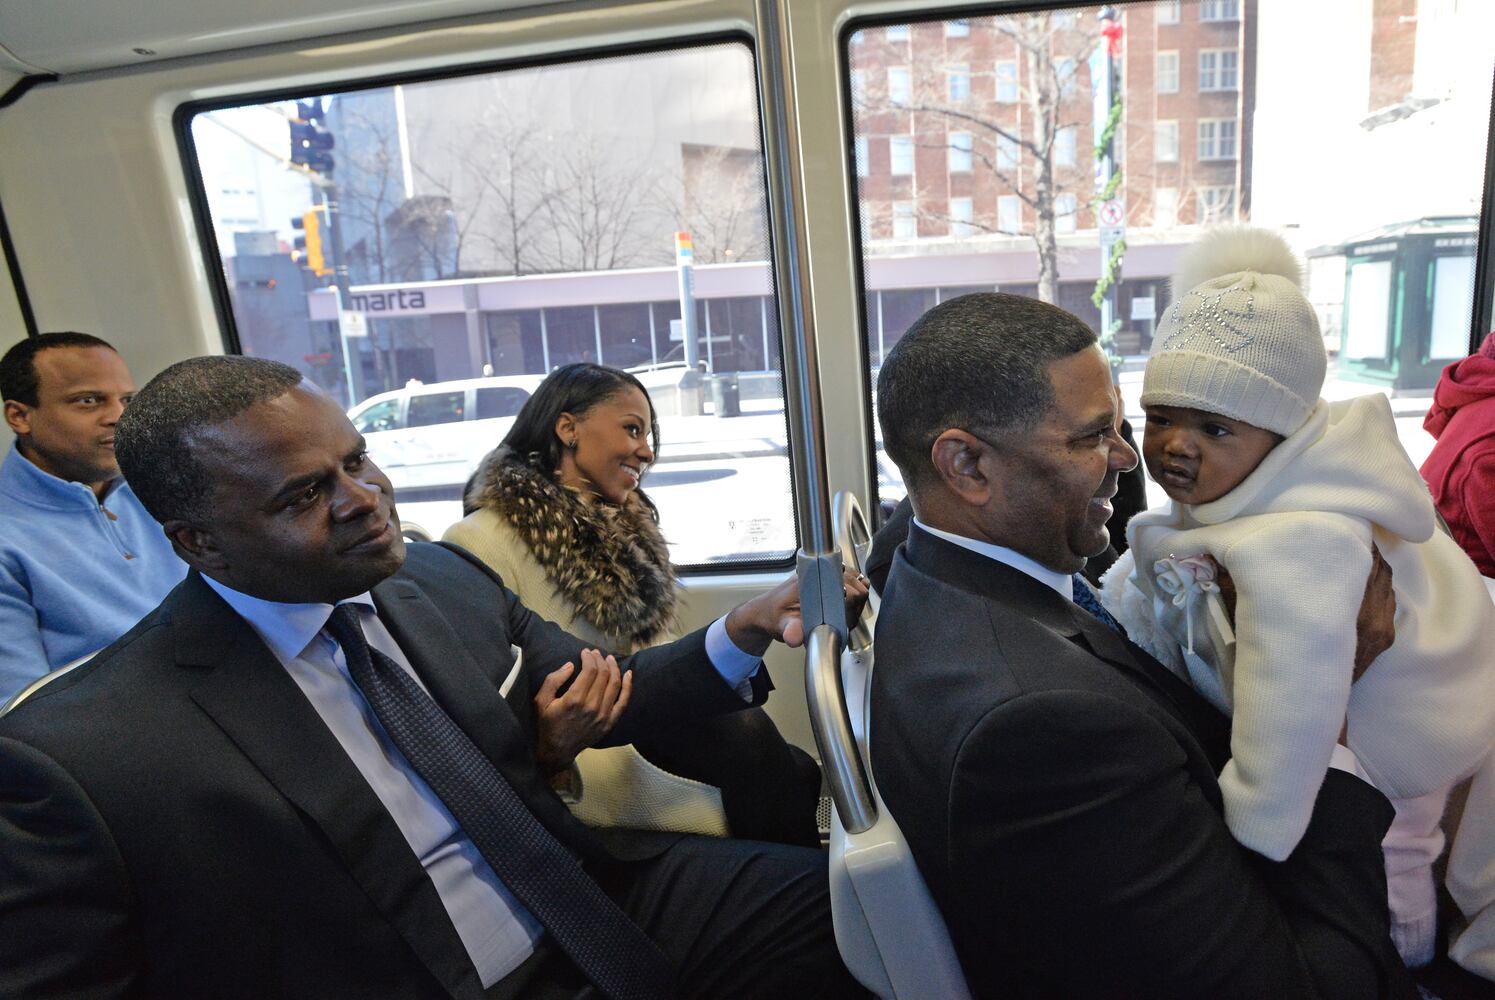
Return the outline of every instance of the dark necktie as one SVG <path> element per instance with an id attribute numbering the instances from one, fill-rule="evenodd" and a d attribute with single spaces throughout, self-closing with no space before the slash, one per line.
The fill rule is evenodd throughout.
<path id="1" fill-rule="evenodd" d="M 586 977 L 612 1000 L 649 1000 L 672 996 L 674 973 L 663 954 L 582 869 L 579 860 L 538 821 L 502 774 L 403 668 L 366 642 L 355 606 L 345 604 L 335 607 L 326 629 L 343 649 L 352 678 L 398 748 L 444 804 L 504 884 L 536 918 Z"/>
<path id="2" fill-rule="evenodd" d="M 1075 603 L 1120 636 L 1125 637 L 1127 633 L 1120 624 L 1101 604 L 1091 590 L 1086 580 L 1079 574 L 1073 574 L 1072 579 L 1072 595 Z"/>

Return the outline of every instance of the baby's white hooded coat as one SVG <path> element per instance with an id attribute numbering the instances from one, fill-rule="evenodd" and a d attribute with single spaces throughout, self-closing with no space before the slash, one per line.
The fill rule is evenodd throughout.
<path id="1" fill-rule="evenodd" d="M 1320 400 L 1307 420 L 1230 493 L 1208 504 L 1163 507 L 1137 515 L 1126 530 L 1131 550 L 1107 573 L 1101 599 L 1138 641 L 1233 716 L 1232 757 L 1220 777 L 1228 825 L 1239 842 L 1276 861 L 1285 858 L 1302 838 L 1342 723 L 1348 718 L 1348 743 L 1374 784 L 1391 798 L 1410 798 L 1444 788 L 1483 760 L 1495 734 L 1495 610 L 1474 565 L 1453 540 L 1438 530 L 1429 493 L 1398 441 L 1388 400 L 1379 394 L 1333 403 Z M 1391 567 L 1397 604 L 1395 641 L 1351 687 L 1357 613 L 1368 577 L 1373 542 Z M 1233 635 L 1220 610 L 1218 594 L 1199 593 L 1176 604 L 1159 583 L 1158 561 L 1208 553 L 1229 571 L 1238 592 Z M 1193 657 L 1183 650 L 1192 633 Z"/>

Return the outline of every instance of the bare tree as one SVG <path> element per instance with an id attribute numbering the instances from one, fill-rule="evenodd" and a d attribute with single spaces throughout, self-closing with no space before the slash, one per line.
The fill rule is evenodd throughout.
<path id="1" fill-rule="evenodd" d="M 540 266 L 538 244 L 549 201 L 557 193 L 544 184 L 543 156 L 538 152 L 544 136 L 539 124 L 513 116 L 504 103 L 495 101 L 460 155 L 471 178 L 487 196 L 488 207 L 475 238 L 490 249 L 495 269 L 517 276 L 536 271 Z"/>
<path id="2" fill-rule="evenodd" d="M 926 216 L 941 218 L 987 232 L 1031 236 L 1037 248 L 1039 263 L 1037 298 L 1055 303 L 1058 293 L 1057 197 L 1065 185 L 1076 192 L 1076 205 L 1091 199 L 1090 174 L 1077 152 L 1075 169 L 1065 178 L 1056 162 L 1056 142 L 1062 129 L 1080 127 L 1080 119 L 1065 120 L 1067 99 L 1079 84 L 1081 70 L 1100 37 L 1099 23 L 1040 12 L 971 20 L 972 32 L 982 25 L 1014 42 L 1022 64 L 1021 81 L 1010 81 L 1027 116 L 1019 116 L 1015 125 L 1001 122 L 992 110 L 983 110 L 978 102 L 951 98 L 944 64 L 920 63 L 917 49 L 914 54 L 916 79 L 909 101 L 892 100 L 885 92 L 863 102 L 863 111 L 900 112 L 934 117 L 948 128 L 956 126 L 972 135 L 971 148 L 957 147 L 948 139 L 924 144 L 971 153 L 972 161 L 1031 209 L 1034 227 L 1003 228 L 1001 219 L 953 219 L 948 213 L 926 212 Z"/>
<path id="3" fill-rule="evenodd" d="M 691 234 L 696 264 L 705 264 L 763 260 L 768 259 L 763 158 L 757 149 L 687 143 L 681 146 L 680 172 L 661 178 L 660 201 L 678 228 Z"/>
<path id="4" fill-rule="evenodd" d="M 567 136 L 563 142 L 553 142 L 550 153 L 551 166 L 543 177 L 544 188 L 551 193 L 544 200 L 545 239 L 538 248 L 541 262 L 550 271 L 581 271 L 608 270 L 638 265 L 668 253 L 663 240 L 655 253 L 645 226 L 649 214 L 645 193 L 653 186 L 646 161 L 628 164 L 593 136 Z"/>

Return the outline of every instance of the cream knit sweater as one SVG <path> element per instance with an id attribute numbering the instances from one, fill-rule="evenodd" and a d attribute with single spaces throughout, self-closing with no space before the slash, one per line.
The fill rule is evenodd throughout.
<path id="1" fill-rule="evenodd" d="M 1452 539 L 1438 531 L 1428 490 L 1398 442 L 1389 401 L 1373 395 L 1342 402 L 1319 402 L 1303 427 L 1275 448 L 1237 489 L 1211 503 L 1193 506 L 1174 504 L 1135 516 L 1127 530 L 1131 550 L 1105 577 L 1102 600 L 1136 639 L 1232 716 L 1232 759 L 1219 776 L 1229 828 L 1241 843 L 1276 861 L 1285 858 L 1302 838 L 1342 723 L 1348 718 L 1348 743 L 1377 787 L 1391 798 L 1407 798 L 1442 789 L 1475 766 L 1490 749 L 1495 728 L 1495 609 L 1473 564 Z M 1351 688 L 1356 618 L 1371 563 L 1372 541 L 1391 566 L 1397 603 L 1395 642 Z M 1203 593 L 1177 607 L 1159 584 L 1158 560 L 1208 553 L 1229 571 L 1237 588 L 1234 636 L 1208 607 L 1220 598 Z M 1192 615 L 1194 657 L 1183 655 Z"/>

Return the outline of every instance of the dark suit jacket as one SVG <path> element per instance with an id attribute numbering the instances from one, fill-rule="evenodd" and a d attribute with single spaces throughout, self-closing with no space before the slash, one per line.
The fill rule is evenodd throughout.
<path id="1" fill-rule="evenodd" d="M 0 996 L 15 997 L 480 997 L 480 982 L 434 888 L 392 819 L 295 683 L 245 622 L 193 572 L 151 615 L 88 665 L 56 681 L 0 722 Z M 572 817 L 535 768 L 532 696 L 547 673 L 578 656 L 583 644 L 526 610 L 492 573 L 467 554 L 433 545 L 412 545 L 402 570 L 372 590 L 379 613 L 436 699 L 501 770 L 541 821 L 590 865 L 607 864 L 609 848 Z M 632 702 L 612 737 L 621 742 L 672 719 L 744 707 L 705 658 L 703 631 L 624 660 L 637 674 Z M 525 650 L 522 671 L 505 702 L 497 690 L 513 665 L 511 642 Z M 642 854 L 668 843 L 652 838 Z"/>
<path id="2" fill-rule="evenodd" d="M 877 626 L 871 733 L 874 776 L 945 916 L 969 981 L 978 996 L 1180 998 L 1372 997 L 1403 994 L 1411 986 L 1390 947 L 1380 840 L 1393 814 L 1385 797 L 1354 777 L 1331 770 L 1304 842 L 1287 861 L 1275 865 L 1237 845 L 1225 825 L 1216 774 L 1229 754 L 1227 722 L 1172 674 L 1048 587 L 1017 571 L 914 528 L 890 575 Z"/>

